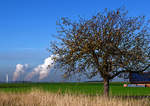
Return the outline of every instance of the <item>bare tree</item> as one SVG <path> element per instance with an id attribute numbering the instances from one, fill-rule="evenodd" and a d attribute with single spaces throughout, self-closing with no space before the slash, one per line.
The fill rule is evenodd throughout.
<path id="1" fill-rule="evenodd" d="M 92 17 L 87 19 L 79 17 L 79 21 L 73 21 L 67 18 L 62 18 L 58 25 L 58 29 L 57 37 L 60 41 L 51 44 L 51 48 L 50 49 L 51 53 L 59 55 L 60 56 L 56 60 L 59 64 L 59 69 L 65 70 L 64 77 L 68 77 L 72 75 L 81 73 L 87 75 L 88 78 L 92 78 L 98 74 L 103 78 L 104 82 L 104 95 L 109 97 L 109 81 L 122 73 L 127 72 L 142 72 L 148 70 L 150 66 L 150 42 L 149 25 L 149 21 L 143 16 L 133 17 L 129 17 L 126 10 L 122 9 L 118 9 L 109 11 L 106 9 L 103 13 L 99 13 Z"/>

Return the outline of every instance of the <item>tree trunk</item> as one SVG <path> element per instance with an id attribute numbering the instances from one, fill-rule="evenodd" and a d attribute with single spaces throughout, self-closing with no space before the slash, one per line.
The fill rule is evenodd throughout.
<path id="1" fill-rule="evenodd" d="M 109 97 L 109 79 L 108 78 L 104 78 L 104 95 L 105 97 Z"/>

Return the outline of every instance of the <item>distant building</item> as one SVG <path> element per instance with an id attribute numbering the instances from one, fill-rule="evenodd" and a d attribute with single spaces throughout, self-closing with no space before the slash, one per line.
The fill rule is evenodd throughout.
<path id="1" fill-rule="evenodd" d="M 150 72 L 145 72 L 141 73 L 131 72 L 129 76 L 129 79 L 130 83 L 135 84 L 150 84 Z"/>

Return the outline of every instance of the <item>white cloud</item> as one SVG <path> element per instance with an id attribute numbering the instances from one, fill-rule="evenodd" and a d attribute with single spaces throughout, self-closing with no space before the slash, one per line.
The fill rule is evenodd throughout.
<path id="1" fill-rule="evenodd" d="M 27 64 L 23 65 L 21 64 L 17 64 L 16 67 L 16 69 L 13 75 L 13 81 L 15 81 L 18 79 L 16 78 L 20 78 L 18 77 L 22 74 L 28 69 L 29 65 Z"/>
<path id="2" fill-rule="evenodd" d="M 39 80 L 40 80 L 48 76 L 49 73 L 51 68 L 53 68 L 53 67 L 55 63 L 53 59 L 56 58 L 58 58 L 58 55 L 54 56 L 55 55 L 51 55 L 51 56 L 45 59 L 43 64 L 39 65 L 33 69 L 33 71 L 27 75 L 25 79 L 28 80 L 32 78 L 33 76 L 38 75 L 39 75 Z"/>

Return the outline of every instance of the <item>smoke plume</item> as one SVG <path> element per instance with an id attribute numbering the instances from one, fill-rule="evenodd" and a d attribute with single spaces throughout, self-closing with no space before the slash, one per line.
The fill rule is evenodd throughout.
<path id="1" fill-rule="evenodd" d="M 57 56 L 51 55 L 51 56 L 45 59 L 43 64 L 39 65 L 33 69 L 33 71 L 26 76 L 27 81 L 28 80 L 32 78 L 33 76 L 38 75 L 39 75 L 39 80 L 40 80 L 48 76 L 49 73 L 51 68 L 53 68 L 54 64 L 54 60 L 52 59 L 59 57 Z"/>
<path id="2" fill-rule="evenodd" d="M 13 76 L 13 81 L 16 81 L 19 76 L 25 72 L 25 70 L 27 70 L 29 66 L 28 64 L 23 65 L 21 64 L 17 64 L 16 67 L 16 69 Z"/>

